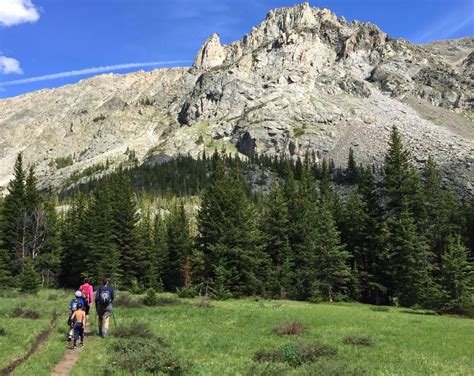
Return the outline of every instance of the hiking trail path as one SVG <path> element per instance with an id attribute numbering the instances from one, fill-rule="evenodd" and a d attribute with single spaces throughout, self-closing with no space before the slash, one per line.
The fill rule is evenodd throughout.
<path id="1" fill-rule="evenodd" d="M 51 376 L 68 376 L 79 359 L 83 349 L 79 347 L 75 350 L 69 347 L 69 345 L 60 361 L 54 366 L 51 372 Z M 89 322 L 84 329 L 84 336 L 85 338 L 84 343 L 86 347 L 90 341 L 93 340 L 93 336 Z M 72 347 L 72 341 L 71 344 Z"/>

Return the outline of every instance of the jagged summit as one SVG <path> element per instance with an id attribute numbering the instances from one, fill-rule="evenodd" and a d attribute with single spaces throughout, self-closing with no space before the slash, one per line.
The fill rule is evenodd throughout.
<path id="1" fill-rule="evenodd" d="M 474 193 L 474 93 L 473 56 L 474 37 L 417 46 L 405 40 L 391 38 L 374 24 L 356 21 L 348 22 L 327 9 L 311 8 L 307 2 L 292 7 L 271 10 L 263 21 L 240 40 L 223 46 L 217 34 L 210 36 L 201 47 L 191 68 L 162 69 L 123 75 L 104 75 L 72 85 L 0 101 L 0 179 L 0 185 L 5 185 L 10 176 L 16 152 L 23 151 L 27 162 L 36 162 L 40 181 L 45 186 L 62 184 L 74 172 L 99 165 L 108 159 L 112 167 L 120 165 L 127 157 L 127 150 L 134 150 L 140 162 L 150 163 L 163 157 L 189 153 L 193 155 L 223 147 L 230 151 L 249 155 L 253 153 L 299 155 L 314 151 L 317 158 L 333 158 L 337 164 L 344 164 L 351 146 L 361 163 L 382 163 L 390 128 L 395 124 L 404 136 L 414 157 L 420 164 L 431 154 L 442 167 L 445 175 L 459 188 Z M 65 167 L 59 162 L 71 155 L 74 163 Z"/>

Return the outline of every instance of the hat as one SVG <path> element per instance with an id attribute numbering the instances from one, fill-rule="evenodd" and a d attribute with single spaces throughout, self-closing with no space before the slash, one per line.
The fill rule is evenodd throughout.
<path id="1" fill-rule="evenodd" d="M 78 290 L 78 291 L 75 292 L 75 297 L 79 298 L 82 297 L 82 292 Z"/>

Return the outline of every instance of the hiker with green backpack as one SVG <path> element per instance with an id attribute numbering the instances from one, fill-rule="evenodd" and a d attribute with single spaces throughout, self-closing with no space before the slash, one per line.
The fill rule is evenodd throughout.
<path id="1" fill-rule="evenodd" d="M 103 284 L 96 292 L 95 298 L 96 310 L 98 317 L 99 336 L 106 337 L 109 324 L 109 319 L 112 314 L 112 305 L 114 298 L 114 290 L 109 284 L 109 279 L 104 277 Z"/>

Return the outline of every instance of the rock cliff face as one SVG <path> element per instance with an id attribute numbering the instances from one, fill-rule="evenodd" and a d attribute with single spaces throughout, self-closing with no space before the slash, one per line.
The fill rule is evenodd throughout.
<path id="1" fill-rule="evenodd" d="M 393 39 L 372 24 L 338 18 L 327 9 L 312 8 L 305 2 L 294 7 L 271 10 L 264 21 L 241 40 L 226 46 L 222 45 L 217 35 L 211 36 L 200 49 L 191 68 L 166 69 L 122 75 L 105 75 L 53 90 L 46 90 L 0 101 L 0 186 L 8 182 L 16 153 L 23 151 L 28 162 L 36 164 L 42 185 L 58 186 L 72 173 L 108 159 L 112 167 L 126 159 L 126 149 L 134 149 L 140 161 L 150 160 L 155 155 L 196 154 L 222 146 L 244 154 L 260 153 L 301 155 L 314 150 L 318 158 L 331 157 L 338 164 L 345 163 L 350 146 L 355 150 L 357 158 L 364 163 L 378 163 L 382 161 L 390 128 L 394 124 L 400 129 L 416 161 L 421 164 L 431 153 L 455 185 L 473 193 L 474 169 L 474 104 L 473 37 L 416 46 L 401 39 Z M 56 161 L 70 154 L 75 162 L 70 166 L 58 169 Z"/>

